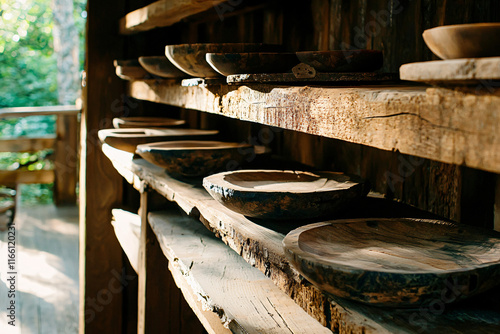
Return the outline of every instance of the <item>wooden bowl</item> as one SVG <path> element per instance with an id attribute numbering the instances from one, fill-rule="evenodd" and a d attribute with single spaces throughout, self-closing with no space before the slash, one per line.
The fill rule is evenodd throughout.
<path id="1" fill-rule="evenodd" d="M 220 77 L 220 74 L 215 71 L 207 62 L 205 57 L 207 53 L 220 53 L 225 52 L 232 53 L 268 51 L 274 51 L 279 47 L 275 45 L 240 43 L 227 43 L 223 44 L 193 44 L 171 45 L 167 45 L 165 51 L 167 58 L 182 71 L 194 77 Z"/>
<path id="2" fill-rule="evenodd" d="M 474 24 L 466 24 L 442 26 L 430 29 L 424 31 L 423 36 L 425 42 L 434 54 L 443 59 L 474 58 L 500 56 L 500 23 L 478 23 Z"/>
<path id="3" fill-rule="evenodd" d="M 299 63 L 299 61 L 295 53 L 206 53 L 206 60 L 212 67 L 217 72 L 225 76 L 237 74 L 266 73 L 285 73 L 291 71 L 292 68 Z"/>
<path id="4" fill-rule="evenodd" d="M 236 163 L 239 167 L 243 162 L 245 156 L 253 152 L 252 146 L 247 144 L 231 143 L 215 141 L 175 141 L 173 142 L 162 142 L 149 144 L 139 145 L 137 147 L 136 153 L 148 161 L 156 165 L 164 168 L 171 174 L 189 177 L 194 177 L 205 176 L 221 170 L 227 170 L 229 164 L 229 168 L 233 168 Z"/>
<path id="5" fill-rule="evenodd" d="M 381 219 L 377 218 L 330 221 L 303 226 L 290 232 L 283 241 L 285 253 L 289 260 L 300 273 L 319 288 L 337 296 L 379 306 L 407 307 L 437 303 L 451 303 L 482 292 L 500 283 L 500 233 L 441 221 L 409 219 Z"/>
<path id="6" fill-rule="evenodd" d="M 296 53 L 298 58 L 301 62 L 313 67 L 319 72 L 367 72 L 374 71 L 381 68 L 383 64 L 383 54 L 381 51 L 373 50 L 346 50 L 344 51 L 316 51 L 298 52 Z"/>
<path id="7" fill-rule="evenodd" d="M 213 175 L 204 179 L 203 185 L 213 198 L 230 209 L 243 215 L 256 218 L 288 220 L 305 219 L 328 216 L 336 213 L 352 200 L 366 195 L 367 190 L 362 180 L 339 173 L 329 172 L 315 173 L 295 171 L 265 170 L 243 170 Z"/>
<path id="8" fill-rule="evenodd" d="M 197 140 L 206 138 L 210 138 L 218 134 L 217 130 L 178 129 L 177 129 L 107 129 L 98 131 L 98 136 L 101 142 L 109 145 L 115 148 L 126 151 L 131 153 L 135 153 L 137 145 L 155 142 L 164 141 L 186 140 L 189 139 Z"/>
<path id="9" fill-rule="evenodd" d="M 181 71 L 174 65 L 164 56 L 143 56 L 138 58 L 140 65 L 148 72 L 159 77 L 166 78 L 183 78 L 187 77 L 185 73 Z"/>
<path id="10" fill-rule="evenodd" d="M 133 59 L 134 60 L 114 60 L 115 71 L 116 75 L 122 79 L 130 81 L 147 79 L 147 78 L 151 77 L 147 71 L 142 68 L 137 60 Z"/>
<path id="11" fill-rule="evenodd" d="M 184 120 L 174 119 L 159 117 L 123 117 L 119 118 L 113 118 L 113 125 L 115 129 L 122 128 L 149 128 L 176 127 L 184 125 L 186 123 Z"/>

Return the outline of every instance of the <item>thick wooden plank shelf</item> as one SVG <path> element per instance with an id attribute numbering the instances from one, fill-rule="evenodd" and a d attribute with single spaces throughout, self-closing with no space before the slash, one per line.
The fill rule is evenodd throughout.
<path id="1" fill-rule="evenodd" d="M 124 210 L 118 209 L 113 209 L 112 212 L 113 217 L 112 224 L 114 228 L 115 234 L 132 267 L 137 273 L 139 268 L 139 253 L 141 222 L 140 216 Z"/>
<path id="2" fill-rule="evenodd" d="M 120 33 L 127 34 L 150 30 L 159 27 L 166 27 L 174 24 L 189 16 L 202 12 L 220 4 L 225 0 L 161 0 L 144 7 L 131 12 L 120 20 Z"/>
<path id="3" fill-rule="evenodd" d="M 165 81 L 137 81 L 129 83 L 129 94 L 135 98 L 218 114 L 230 117 L 370 146 L 385 150 L 398 150 L 403 153 L 452 164 L 457 164 L 493 172 L 500 173 L 500 133 L 497 128 L 500 123 L 500 88 L 484 86 L 451 89 L 420 86 L 373 86 L 339 87 L 253 85 L 237 87 L 223 85 L 204 87 L 185 87 Z"/>
<path id="4" fill-rule="evenodd" d="M 149 213 L 149 222 L 169 263 L 169 267 L 176 281 L 184 280 L 178 285 L 182 288 L 187 283 L 198 300 L 202 300 L 204 307 L 219 315 L 221 321 L 234 333 L 330 333 L 330 331 L 322 326 L 291 300 L 286 294 L 281 291 L 261 272 L 247 263 L 196 220 L 176 212 Z"/>
<path id="5" fill-rule="evenodd" d="M 425 305 L 420 309 L 395 309 L 391 310 L 364 305 L 344 300 L 324 294 L 309 284 L 289 265 L 282 247 L 282 241 L 286 233 L 299 225 L 293 224 L 274 223 L 265 221 L 252 221 L 239 214 L 233 212 L 216 202 L 201 186 L 201 181 L 188 183 L 173 179 L 166 174 L 164 170 L 141 159 L 132 159 L 133 155 L 104 145 L 102 149 L 117 169 L 123 175 L 139 190 L 142 180 L 148 183 L 151 187 L 171 201 L 175 201 L 190 216 L 199 218 L 206 226 L 249 263 L 257 268 L 267 276 L 282 290 L 294 299 L 300 306 L 321 323 L 334 331 L 345 333 L 391 333 L 395 332 L 416 333 L 423 331 L 434 333 L 447 332 L 464 333 L 471 328 L 484 333 L 500 332 L 500 316 L 498 303 L 500 291 L 489 293 L 475 301 L 467 301 L 465 306 L 447 306 L 438 310 L 440 316 L 436 316 L 435 305 Z M 387 213 L 387 208 L 381 210 Z"/>

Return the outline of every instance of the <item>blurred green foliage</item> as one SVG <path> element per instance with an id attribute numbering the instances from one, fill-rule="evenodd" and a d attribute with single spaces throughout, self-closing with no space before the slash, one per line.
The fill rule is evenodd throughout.
<path id="1" fill-rule="evenodd" d="M 44 106 L 57 105 L 57 67 L 56 56 L 53 49 L 53 39 L 52 35 L 53 21 L 51 6 L 51 0 L 1 0 L 0 5 L 0 108 L 13 107 Z M 0 119 L 0 137 L 39 136 L 55 133 L 55 116 L 35 116 L 23 118 Z M 51 162 L 45 158 L 50 152 L 44 152 L 33 153 L 0 153 L 0 168 L 5 169 L 30 164 L 24 168 L 32 170 L 51 168 Z M 83 70 L 84 44 L 84 30 L 86 18 L 86 0 L 74 0 L 74 13 L 75 23 L 79 32 L 80 66 Z M 22 197 L 24 202 L 51 201 L 52 197 L 52 185 L 23 185 Z"/>

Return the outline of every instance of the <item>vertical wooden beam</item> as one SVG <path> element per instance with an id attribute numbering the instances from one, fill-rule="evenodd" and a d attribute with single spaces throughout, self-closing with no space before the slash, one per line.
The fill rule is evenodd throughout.
<path id="1" fill-rule="evenodd" d="M 497 174 L 496 177 L 495 197 L 494 212 L 494 228 L 496 231 L 500 231 L 500 174 Z"/>
<path id="2" fill-rule="evenodd" d="M 125 14 L 124 3 L 118 0 L 101 1 L 89 0 L 87 4 L 86 64 L 85 68 L 86 76 L 83 89 L 83 107 L 81 121 L 80 225 L 80 312 L 79 317 L 80 333 L 122 333 L 122 291 L 129 281 L 123 270 L 122 251 L 111 226 L 111 209 L 122 202 L 122 179 L 101 151 L 97 134 L 98 130 L 105 124 L 110 124 L 113 117 L 113 109 L 122 101 L 121 97 L 124 92 L 124 84 L 114 73 L 113 60 L 123 58 L 123 39 L 118 33 L 118 20 Z"/>
<path id="3" fill-rule="evenodd" d="M 182 299 L 181 292 L 177 287 L 168 268 L 168 261 L 164 255 L 160 247 L 156 237 L 150 226 L 147 218 L 149 209 L 148 208 L 151 196 L 148 186 L 144 183 L 141 193 L 141 206 L 140 210 L 141 222 L 141 232 L 139 258 L 139 268 L 138 273 L 139 277 L 138 296 L 138 334 L 155 333 L 182 333 L 181 303 Z"/>
<path id="4" fill-rule="evenodd" d="M 76 193 L 78 158 L 78 120 L 77 115 L 57 115 L 56 128 L 57 138 L 54 149 L 55 161 L 54 201 L 56 205 L 76 204 Z"/>

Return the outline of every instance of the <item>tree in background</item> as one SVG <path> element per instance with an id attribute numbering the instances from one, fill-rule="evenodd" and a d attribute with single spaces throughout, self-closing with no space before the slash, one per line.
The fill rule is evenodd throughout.
<path id="1" fill-rule="evenodd" d="M 75 25 L 73 0 L 52 0 L 52 6 L 54 27 L 53 30 L 54 48 L 57 58 L 58 76 L 57 74 L 58 92 L 58 101 L 60 105 L 70 104 L 74 104 L 80 94 L 79 83 L 79 52 L 78 33 Z"/>
<path id="2" fill-rule="evenodd" d="M 83 67 L 84 28 L 86 15 L 85 8 L 87 0 L 3 0 L 0 3 L 0 108 L 26 106 L 45 106 L 61 104 L 73 104 L 80 93 L 79 75 Z M 39 136 L 55 133 L 55 116 L 37 116 L 17 119 L 0 119 L 0 137 Z M 20 166 L 45 156 L 46 152 L 40 152 L 36 154 L 21 153 L 0 153 L 0 168 L 13 168 L 13 166 Z M 26 192 L 35 195 L 26 200 L 31 201 L 35 198 L 44 200 L 52 198 L 46 184 Z M 29 165 L 29 168 L 47 168 L 47 161 Z"/>
<path id="3" fill-rule="evenodd" d="M 83 66 L 82 49 L 86 14 L 85 10 L 86 0 L 2 0 L 0 4 L 0 107 L 35 106 L 44 106 L 60 104 L 74 104 L 79 94 L 79 74 Z"/>

